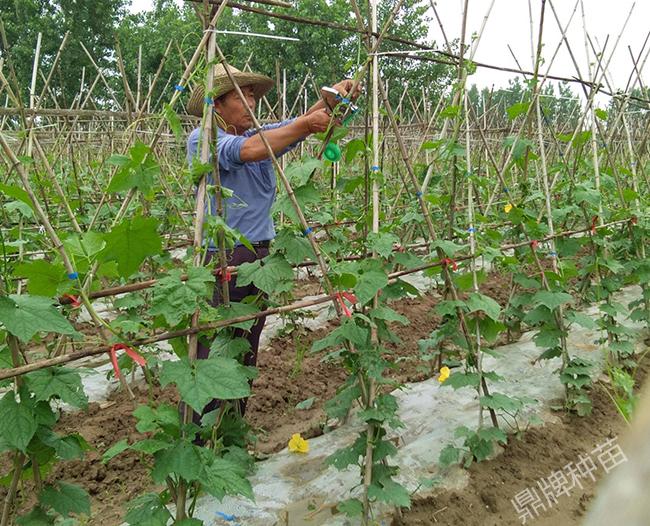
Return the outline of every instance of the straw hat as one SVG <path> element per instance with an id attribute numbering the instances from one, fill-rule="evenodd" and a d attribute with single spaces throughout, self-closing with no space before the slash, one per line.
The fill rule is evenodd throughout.
<path id="1" fill-rule="evenodd" d="M 240 87 L 252 86 L 257 100 L 264 95 L 273 87 L 274 83 L 272 79 L 264 75 L 248 72 L 243 72 L 229 65 L 230 72 L 237 83 Z M 227 74 L 223 65 L 218 63 L 215 68 L 214 82 L 212 92 L 212 97 L 217 98 L 234 89 L 235 89 Z M 205 103 L 204 85 L 200 83 L 193 91 L 187 106 L 187 112 L 192 115 L 202 117 Z"/>

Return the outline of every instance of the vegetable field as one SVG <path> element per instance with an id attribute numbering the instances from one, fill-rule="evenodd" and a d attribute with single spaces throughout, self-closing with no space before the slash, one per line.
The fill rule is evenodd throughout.
<path id="1" fill-rule="evenodd" d="M 608 67 L 620 37 L 601 46 L 584 27 L 578 42 L 545 40 L 544 25 L 579 30 L 582 0 L 564 20 L 550 0 L 534 1 L 534 68 L 509 68 L 518 76 L 508 89 L 478 90 L 471 80 L 476 70 L 505 68 L 474 61 L 485 25 L 472 35 L 466 25 L 468 9 L 491 10 L 490 2 L 464 2 L 463 24 L 443 27 L 433 4 L 429 23 L 440 23 L 446 39 L 431 46 L 406 30 L 413 12 L 423 17 L 429 7 L 400 0 L 345 3 L 345 17 L 326 19 L 280 0 L 237 3 L 188 1 L 181 12 L 196 30 L 180 42 L 173 34 L 148 72 L 144 39 L 138 51 L 118 34 L 103 57 L 69 34 L 37 33 L 27 73 L 21 41 L 10 41 L 17 21 L 0 8 L 0 254 L 0 525 L 129 525 L 488 524 L 544 524 L 544 512 L 524 489 L 592 451 L 626 429 L 636 412 L 637 390 L 645 378 L 650 306 L 648 243 L 650 97 L 642 76 L 650 48 L 632 49 L 626 90 L 614 85 Z M 185 112 L 191 91 L 200 84 L 209 95 L 216 66 L 250 68 L 250 63 L 232 63 L 225 30 L 258 28 L 250 20 L 263 20 L 266 34 L 300 27 L 301 46 L 319 46 L 333 30 L 347 35 L 348 54 L 331 65 L 365 91 L 354 104 L 343 96 L 327 129 L 277 160 L 269 147 L 279 190 L 272 212 L 277 234 L 265 259 L 230 267 L 225 254 L 237 244 L 254 247 L 218 213 L 231 192 L 215 177 L 216 121 L 209 96 L 201 119 Z M 276 57 L 276 88 L 251 110 L 255 128 L 302 113 L 320 97 L 320 70 L 294 76 L 290 56 Z M 578 524 L 597 488 L 581 471 L 588 498 L 558 504 L 554 524 Z M 577 54 L 589 56 L 589 68 L 564 79 L 551 74 L 559 49 Z M 268 316 L 257 368 L 241 363 L 250 345 L 240 334 Z M 240 302 L 228 302 L 228 284 L 233 281 L 262 291 Z M 194 128 L 200 128 L 200 162 L 187 163 L 185 141 Z M 252 61 L 266 43 L 248 32 L 241 46 Z M 215 397 L 226 402 L 196 423 L 191 417 Z M 161 1 L 156 13 L 180 20 L 181 8 Z M 89 64 L 72 84 L 68 75 L 79 56 Z M 215 240 L 218 255 L 207 265 L 206 238 Z M 197 360 L 197 343 L 210 345 L 210 358 Z M 215 288 L 227 299 L 217 308 L 210 304 Z M 314 12 L 328 13 L 324 1 Z M 245 418 L 239 409 L 248 398 Z"/>

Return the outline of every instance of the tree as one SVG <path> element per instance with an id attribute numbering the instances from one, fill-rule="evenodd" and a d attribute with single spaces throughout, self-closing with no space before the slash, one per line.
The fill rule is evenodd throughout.
<path id="1" fill-rule="evenodd" d="M 27 98 L 37 33 L 43 33 L 40 65 L 44 74 L 48 73 L 65 32 L 70 30 L 70 38 L 51 86 L 60 106 L 69 106 L 79 92 L 83 67 L 86 88 L 98 75 L 80 44 L 84 44 L 104 74 L 110 90 L 100 81 L 93 92 L 93 102 L 101 109 L 116 109 L 111 91 L 120 103 L 125 99 L 125 87 L 118 65 L 117 44 L 123 60 L 128 85 L 135 98 L 138 81 L 138 57 L 141 52 L 140 84 L 142 100 L 170 42 L 171 48 L 151 100 L 168 100 L 202 35 L 202 28 L 190 2 L 181 7 L 173 0 L 155 0 L 153 10 L 136 14 L 126 13 L 126 0 L 13 0 L 0 3 L 0 13 L 7 29 L 11 57 L 24 102 Z M 242 69 L 247 62 L 253 70 L 276 78 L 278 66 L 287 72 L 287 100 L 290 105 L 299 95 L 298 90 L 308 72 L 315 79 L 306 86 L 314 100 L 313 86 L 320 87 L 357 73 L 367 57 L 362 34 L 294 22 L 234 9 L 226 9 L 218 23 L 219 29 L 295 37 L 300 41 L 273 40 L 247 36 L 218 34 L 219 46 L 233 65 Z M 425 89 L 429 98 L 437 97 L 450 77 L 450 67 L 427 62 L 383 57 L 381 61 L 382 73 L 390 88 L 391 101 L 396 107 L 400 94 L 400 89 L 391 89 L 409 83 L 411 91 L 417 99 Z M 356 27 L 357 22 L 346 0 L 301 0 L 292 11 L 292 15 Z M 406 0 L 388 33 L 417 42 L 426 39 L 428 23 L 423 0 Z M 380 4 L 379 27 L 383 25 L 397 0 L 388 0 Z M 382 51 L 408 50 L 409 46 L 384 40 Z M 195 81 L 202 79 L 205 64 L 203 58 L 193 72 Z M 366 19 L 366 4 L 361 3 L 362 15 Z M 268 7 L 282 14 L 287 10 Z M 37 93 L 42 87 L 42 79 L 38 80 Z M 277 94 L 272 92 L 268 97 L 273 101 Z"/>
<path id="2" fill-rule="evenodd" d="M 38 32 L 42 32 L 42 41 L 40 65 L 46 77 L 66 31 L 70 31 L 70 38 L 56 75 L 53 79 L 51 88 L 61 106 L 69 106 L 80 89 L 81 70 L 86 67 L 86 81 L 96 76 L 95 69 L 79 43 L 83 43 L 100 67 L 109 65 L 112 57 L 114 28 L 124 13 L 125 0 L 6 0 L 0 3 L 0 14 L 7 34 L 8 50 L 2 47 L 2 56 L 6 57 L 8 52 L 15 70 L 21 98 L 27 102 Z M 106 93 L 100 86 L 96 95 L 107 97 Z M 38 84 L 42 89 L 42 82 L 40 78 Z"/>
<path id="3" fill-rule="evenodd" d="M 136 14 L 129 14 L 121 19 L 116 29 L 116 39 L 120 47 L 129 86 L 134 93 L 137 85 L 138 61 L 139 50 L 141 49 L 141 78 L 143 97 L 148 89 L 148 82 L 155 74 L 162 60 L 168 44 L 172 41 L 172 46 L 152 95 L 153 102 L 158 100 L 167 85 L 168 95 L 164 100 L 168 100 L 184 69 L 183 64 L 188 61 L 201 39 L 202 31 L 193 9 L 186 5 L 181 8 L 172 0 L 156 0 L 153 10 Z M 114 88 L 123 94 L 124 89 L 121 74 L 114 79 Z"/>

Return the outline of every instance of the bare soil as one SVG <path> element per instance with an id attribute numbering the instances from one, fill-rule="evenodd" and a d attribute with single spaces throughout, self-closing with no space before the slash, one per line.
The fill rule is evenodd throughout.
<path id="1" fill-rule="evenodd" d="M 396 517 L 391 526 L 517 526 L 523 524 L 510 501 L 520 492 L 528 488 L 535 488 L 546 507 L 545 511 L 539 508 L 539 516 L 526 521 L 527 526 L 580 526 L 600 480 L 605 474 L 604 469 L 597 463 L 598 470 L 594 472 L 595 482 L 588 477 L 580 478 L 583 488 L 576 487 L 568 496 L 563 495 L 557 499 L 557 504 L 549 505 L 537 485 L 537 481 L 548 477 L 571 462 L 577 462 L 581 455 L 589 455 L 595 447 L 624 434 L 627 428 L 625 421 L 618 413 L 606 390 L 604 383 L 598 382 L 592 392 L 593 410 L 590 416 L 585 417 L 559 412 L 560 423 L 532 429 L 525 433 L 521 439 L 511 436 L 508 444 L 503 453 L 494 459 L 469 466 L 469 485 L 460 491 L 443 491 L 426 498 L 416 498 L 410 510 L 403 510 L 401 519 Z M 637 385 L 644 382 L 650 368 L 650 360 L 645 359 L 637 371 Z"/>

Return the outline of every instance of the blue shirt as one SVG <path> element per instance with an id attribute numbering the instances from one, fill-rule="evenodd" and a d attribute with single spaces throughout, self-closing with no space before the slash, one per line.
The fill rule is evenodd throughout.
<path id="1" fill-rule="evenodd" d="M 223 202 L 226 224 L 240 232 L 251 242 L 270 240 L 276 236 L 271 214 L 271 209 L 276 195 L 276 178 L 271 158 L 259 161 L 243 162 L 240 157 L 241 147 L 247 138 L 257 133 L 255 129 L 248 130 L 241 136 L 230 134 L 218 128 L 217 133 L 217 152 L 219 160 L 220 179 L 222 186 L 231 190 L 234 195 Z M 189 164 L 198 155 L 201 127 L 190 132 L 187 143 L 187 156 Z M 291 119 L 262 126 L 263 131 L 288 125 L 295 119 Z M 207 213 L 216 215 L 216 198 L 213 194 L 208 205 Z M 299 140 L 281 152 L 278 157 L 299 145 Z M 214 184 L 210 173 L 208 175 L 208 184 Z M 210 239 L 209 247 L 214 247 L 214 243 Z"/>

